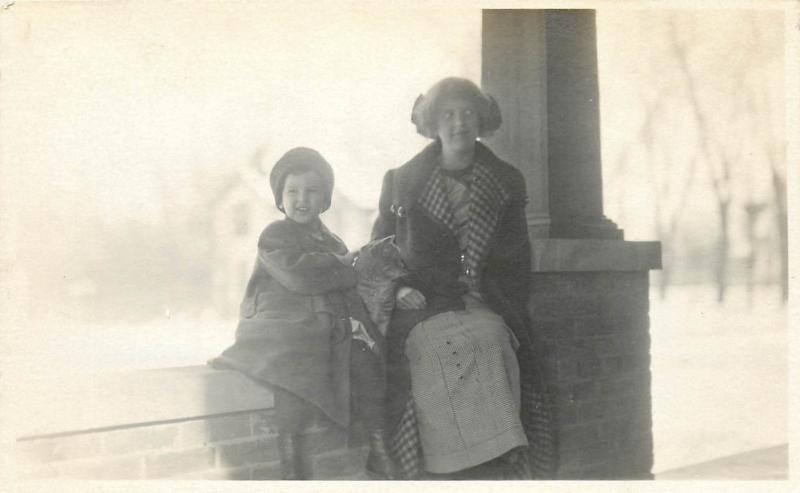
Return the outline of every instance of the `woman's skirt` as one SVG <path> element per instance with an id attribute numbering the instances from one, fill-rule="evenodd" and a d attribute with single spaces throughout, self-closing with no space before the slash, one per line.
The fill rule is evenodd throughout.
<path id="1" fill-rule="evenodd" d="M 406 341 L 405 350 L 409 363 L 411 378 L 411 392 L 413 397 L 426 470 L 432 473 L 449 473 L 477 465 L 497 457 L 513 448 L 528 444 L 520 419 L 520 387 L 519 368 L 515 352 L 518 343 L 502 318 L 471 297 L 465 297 L 468 305 L 464 311 L 440 313 L 422 322 L 413 328 Z"/>

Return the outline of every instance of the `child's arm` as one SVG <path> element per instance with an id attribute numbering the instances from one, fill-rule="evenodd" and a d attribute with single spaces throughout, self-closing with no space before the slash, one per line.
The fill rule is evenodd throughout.
<path id="1" fill-rule="evenodd" d="M 259 249 L 258 258 L 269 274 L 288 290 L 303 295 L 318 295 L 333 290 L 353 287 L 356 283 L 355 270 L 349 265 L 344 265 L 334 253 L 320 252 L 303 252 L 299 247 L 294 232 L 281 223 L 272 223 L 262 234 L 259 240 Z"/>

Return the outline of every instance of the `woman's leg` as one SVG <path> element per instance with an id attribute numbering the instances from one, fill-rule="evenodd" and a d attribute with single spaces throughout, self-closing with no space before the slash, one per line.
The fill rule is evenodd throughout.
<path id="1" fill-rule="evenodd" d="M 370 350 L 366 344 L 359 340 L 354 340 L 351 349 L 351 385 L 352 405 L 354 412 L 361 420 L 367 429 L 370 449 L 366 467 L 368 473 L 380 479 L 398 479 L 398 472 L 390 453 L 388 445 L 388 439 L 384 428 L 385 420 L 384 406 L 385 402 L 385 379 L 382 367 L 377 355 Z"/>
<path id="2" fill-rule="evenodd" d="M 293 480 L 309 479 L 311 473 L 304 469 L 304 437 L 302 433 L 308 426 L 314 414 L 312 406 L 299 397 L 277 386 L 274 390 L 274 403 L 279 434 L 278 444 L 282 473 L 282 479 Z"/>
<path id="3" fill-rule="evenodd" d="M 435 316 L 415 326 L 405 343 L 405 351 L 408 358 L 419 433 L 424 456 L 425 470 L 430 473 L 446 474 L 464 470 L 489 462 L 520 446 L 528 445 L 519 413 L 519 389 L 518 370 L 513 340 L 501 317 L 487 310 L 473 310 L 458 312 L 446 312 Z"/>

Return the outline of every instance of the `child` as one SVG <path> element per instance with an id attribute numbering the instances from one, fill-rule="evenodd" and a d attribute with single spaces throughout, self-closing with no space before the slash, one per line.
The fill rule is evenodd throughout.
<path id="1" fill-rule="evenodd" d="M 318 409 L 343 428 L 349 426 L 351 395 L 354 410 L 361 418 L 368 430 L 370 446 L 367 469 L 372 477 L 395 479 L 394 466 L 388 454 L 383 428 L 383 402 L 385 390 L 381 361 L 370 349 L 376 343 L 361 324 L 351 319 L 356 280 L 352 254 L 348 254 L 346 246 L 322 224 L 318 215 L 329 208 L 334 179 L 332 168 L 318 152 L 308 148 L 294 148 L 279 159 L 270 174 L 270 185 L 278 207 L 286 217 L 268 225 L 259 238 L 258 257 L 244 296 L 235 343 L 212 363 L 234 368 L 273 387 L 279 439 L 278 443 L 283 479 L 307 479 L 310 475 L 304 469 L 302 434 Z"/>

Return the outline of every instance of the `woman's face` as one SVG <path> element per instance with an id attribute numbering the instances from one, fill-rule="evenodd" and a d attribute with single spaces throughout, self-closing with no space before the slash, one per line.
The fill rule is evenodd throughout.
<path id="1" fill-rule="evenodd" d="M 462 98 L 449 98 L 443 101 L 436 117 L 437 133 L 445 150 L 458 152 L 473 151 L 479 132 L 479 121 L 477 111 L 470 102 Z"/>
<path id="2" fill-rule="evenodd" d="M 322 211 L 325 195 L 321 179 L 315 171 L 308 171 L 300 174 L 289 174 L 286 178 L 282 194 L 282 205 L 287 216 L 296 222 L 303 224 L 314 222 Z"/>

